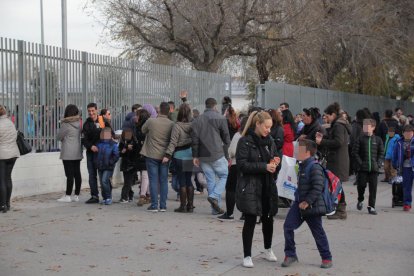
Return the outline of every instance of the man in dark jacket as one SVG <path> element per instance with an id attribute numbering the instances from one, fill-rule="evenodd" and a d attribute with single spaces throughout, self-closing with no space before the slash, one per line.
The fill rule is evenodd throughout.
<path id="1" fill-rule="evenodd" d="M 382 140 L 384 143 L 386 140 L 386 136 L 390 127 L 392 127 L 395 129 L 395 133 L 401 135 L 402 135 L 401 129 L 399 125 L 399 121 L 394 118 L 393 117 L 393 111 L 391 110 L 386 110 L 385 113 L 385 117 L 381 122 L 378 127 L 378 135 Z"/>
<path id="2" fill-rule="evenodd" d="M 99 203 L 99 194 L 97 178 L 97 168 L 94 162 L 94 153 L 98 152 L 97 144 L 99 143 L 100 139 L 100 135 L 101 129 L 98 120 L 97 107 L 96 103 L 90 103 L 87 105 L 88 117 L 83 126 L 82 133 L 83 138 L 82 139 L 83 144 L 86 149 L 87 162 L 87 166 L 89 177 L 89 182 L 91 198 L 85 202 L 88 204 L 95 203 Z"/>
<path id="3" fill-rule="evenodd" d="M 213 215 L 225 213 L 220 207 L 221 194 L 224 192 L 228 174 L 228 165 L 229 163 L 228 148 L 230 144 L 230 137 L 226 119 L 217 110 L 217 101 L 212 98 L 208 98 L 205 103 L 206 109 L 204 113 L 195 119 L 192 123 L 192 146 L 193 162 L 196 167 L 201 167 L 206 177 L 208 188 L 208 200 L 212 207 L 212 211 Z M 216 176 L 218 179 L 216 182 Z"/>
<path id="4" fill-rule="evenodd" d="M 322 216 L 326 214 L 326 209 L 322 194 L 324 187 L 325 176 L 321 165 L 315 163 L 314 156 L 317 150 L 317 144 L 310 140 L 304 139 L 299 142 L 298 161 L 302 161 L 299 168 L 298 187 L 295 193 L 295 199 L 287 215 L 284 225 L 285 249 L 285 258 L 282 267 L 287 267 L 298 261 L 296 251 L 294 237 L 294 230 L 298 229 L 304 221 L 308 224 L 314 238 L 322 260 L 321 268 L 328 268 L 332 267 L 332 258 L 327 237 L 322 225 Z M 306 169 L 310 166 L 310 169 Z"/>
<path id="5" fill-rule="evenodd" d="M 373 134 L 377 122 L 373 119 L 365 119 L 363 122 L 363 129 L 364 135 L 360 136 L 354 143 L 352 151 L 352 156 L 356 162 L 356 166 L 358 173 L 357 178 L 358 198 L 357 209 L 362 211 L 365 190 L 368 182 L 369 186 L 369 197 L 368 212 L 373 215 L 377 215 L 375 208 L 378 174 L 384 155 L 384 147 L 381 138 Z"/>

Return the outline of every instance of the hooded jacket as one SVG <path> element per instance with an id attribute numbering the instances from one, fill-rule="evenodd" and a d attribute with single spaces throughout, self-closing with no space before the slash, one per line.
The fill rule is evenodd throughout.
<path id="1" fill-rule="evenodd" d="M 172 157 L 175 151 L 177 151 L 190 148 L 192 143 L 191 134 L 191 123 L 189 122 L 177 122 L 173 127 L 171 134 L 170 142 L 167 148 L 166 152 L 166 156 L 170 158 Z"/>
<path id="2" fill-rule="evenodd" d="M 397 142 L 401 137 L 400 135 L 396 134 L 395 133 L 394 137 L 390 138 L 388 134 L 386 135 L 385 148 L 385 159 L 388 160 L 392 160 L 393 153 L 395 146 Z"/>
<path id="3" fill-rule="evenodd" d="M 60 159 L 65 160 L 80 160 L 83 158 L 82 151 L 81 139 L 81 135 L 80 116 L 75 116 L 71 117 L 64 118 L 61 122 L 61 127 L 57 134 L 57 139 L 61 142 L 61 146 Z"/>
<path id="4" fill-rule="evenodd" d="M 98 150 L 98 152 L 94 154 L 94 161 L 96 166 L 98 170 L 114 170 L 116 162 L 118 161 L 119 157 L 119 152 L 117 144 L 112 140 L 102 140 L 97 144 Z"/>
<path id="5" fill-rule="evenodd" d="M 343 118 L 339 118 L 332 122 L 330 130 L 328 131 L 328 135 L 323 138 L 319 146 L 322 149 L 326 150 L 327 169 L 332 171 L 342 182 L 348 181 L 349 175 L 349 154 L 348 150 L 349 138 L 351 131 L 351 127 L 349 123 L 345 120 Z"/>
<path id="6" fill-rule="evenodd" d="M 20 153 L 16 143 L 17 135 L 17 131 L 14 125 L 10 119 L 5 115 L 1 116 L 0 117 L 0 160 L 15 158 L 20 156 Z"/>

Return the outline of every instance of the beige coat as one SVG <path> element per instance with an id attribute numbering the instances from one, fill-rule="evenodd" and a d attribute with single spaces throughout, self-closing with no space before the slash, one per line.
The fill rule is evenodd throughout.
<path id="1" fill-rule="evenodd" d="M 5 115 L 1 116 L 0 117 L 0 160 L 7 159 L 15 158 L 20 156 L 20 154 L 16 141 L 17 135 L 17 131 L 14 125 L 10 119 Z"/>
<path id="2" fill-rule="evenodd" d="M 82 152 L 81 139 L 80 116 L 75 116 L 73 117 L 67 117 L 62 120 L 61 127 L 57 135 L 57 139 L 62 142 L 61 146 L 60 159 L 65 160 L 81 160 L 83 157 Z"/>
<path id="3" fill-rule="evenodd" d="M 170 157 L 173 156 L 174 152 L 175 151 L 177 147 L 189 146 L 190 147 L 192 142 L 191 135 L 191 123 L 177 122 L 174 126 L 172 130 L 171 137 L 168 147 L 166 151 L 166 155 Z"/>
<path id="4" fill-rule="evenodd" d="M 166 115 L 160 115 L 156 118 L 151 118 L 146 121 L 142 127 L 142 131 L 146 136 L 144 144 L 142 149 L 140 153 L 144 156 L 148 157 L 153 159 L 162 160 L 165 155 L 165 153 L 170 141 L 171 132 L 174 124 Z"/>

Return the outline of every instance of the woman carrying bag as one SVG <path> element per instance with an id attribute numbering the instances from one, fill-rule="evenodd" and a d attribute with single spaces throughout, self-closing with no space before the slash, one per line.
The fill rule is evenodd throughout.
<path id="1" fill-rule="evenodd" d="M 257 216 L 261 217 L 266 259 L 273 262 L 278 261 L 271 248 L 273 231 L 273 217 L 277 214 L 278 208 L 278 195 L 276 186 L 274 181 L 276 169 L 280 162 L 275 144 L 270 136 L 272 124 L 272 118 L 268 113 L 263 111 L 259 112 L 255 111 L 250 115 L 237 147 L 236 160 L 238 168 L 238 172 L 236 194 L 236 201 L 237 207 L 245 216 L 243 231 L 242 235 L 244 252 L 243 267 L 253 267 L 251 251 L 253 237 Z"/>

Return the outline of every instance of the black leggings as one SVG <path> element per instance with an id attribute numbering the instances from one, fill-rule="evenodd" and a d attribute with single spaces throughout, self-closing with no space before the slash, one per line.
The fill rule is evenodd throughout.
<path id="1" fill-rule="evenodd" d="M 67 182 L 66 195 L 70 196 L 72 194 L 74 179 L 75 181 L 75 195 L 79 195 L 80 193 L 81 186 L 82 180 L 80 168 L 80 164 L 81 160 L 63 160 L 64 169 L 67 180 Z"/>
<path id="2" fill-rule="evenodd" d="M 245 214 L 244 226 L 242 234 L 244 254 L 244 257 L 251 256 L 251 251 L 254 232 L 257 216 L 253 215 L 249 215 Z M 273 229 L 273 217 L 266 215 L 261 217 L 262 225 L 262 229 L 264 241 L 264 248 L 267 249 L 271 248 L 272 243 Z"/>
<path id="3" fill-rule="evenodd" d="M 4 159 L 0 160 L 0 207 L 6 206 L 10 206 L 10 200 L 12 192 L 12 181 L 11 176 L 13 168 L 17 158 L 13 158 L 9 159 Z"/>
<path id="4" fill-rule="evenodd" d="M 237 166 L 233 164 L 230 168 L 226 184 L 226 211 L 229 216 L 233 215 L 235 204 L 235 196 L 237 181 Z"/>

